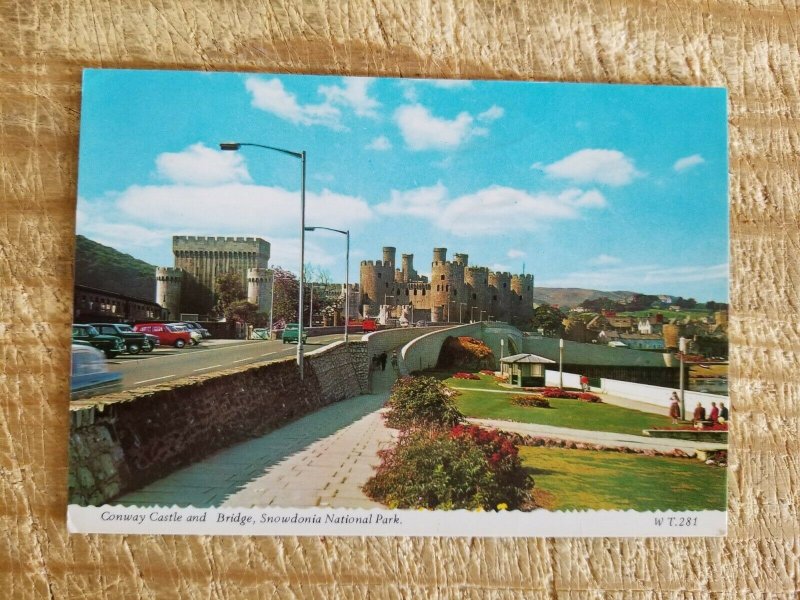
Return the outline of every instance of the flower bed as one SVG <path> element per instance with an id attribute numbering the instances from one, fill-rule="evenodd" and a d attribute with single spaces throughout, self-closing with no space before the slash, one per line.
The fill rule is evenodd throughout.
<path id="1" fill-rule="evenodd" d="M 456 379 L 473 380 L 480 380 L 479 376 L 475 374 L 464 372 L 457 372 L 452 375 L 452 378 Z"/>
<path id="2" fill-rule="evenodd" d="M 676 431 L 728 431 L 728 423 L 716 423 L 709 426 L 702 426 L 702 429 L 695 426 L 664 427 L 652 428 L 657 430 Z"/>
<path id="3" fill-rule="evenodd" d="M 516 395 L 511 397 L 511 403 L 521 406 L 543 408 L 551 408 L 549 400 L 545 397 L 533 395 Z"/>
<path id="4" fill-rule="evenodd" d="M 480 373 L 484 375 L 494 376 L 495 374 L 495 372 L 491 370 L 481 370 Z"/>
<path id="5" fill-rule="evenodd" d="M 571 399 L 578 399 L 587 402 L 595 402 L 593 403 L 601 402 L 601 400 L 597 395 L 586 392 L 572 392 L 557 388 L 551 388 L 543 388 L 540 394 L 546 398 Z"/>

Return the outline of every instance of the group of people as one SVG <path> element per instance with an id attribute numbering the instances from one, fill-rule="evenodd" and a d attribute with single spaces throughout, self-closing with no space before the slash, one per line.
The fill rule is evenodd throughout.
<path id="1" fill-rule="evenodd" d="M 709 421 L 713 424 L 727 422 L 729 418 L 729 410 L 722 401 L 717 407 L 717 403 L 712 401 L 711 408 L 707 416 L 705 408 L 699 401 L 693 411 L 692 422 L 697 426 L 702 426 L 705 421 Z M 676 392 L 673 392 L 670 399 L 671 401 L 669 411 L 669 415 L 672 419 L 672 424 L 677 424 L 681 416 L 680 401 Z"/>
<path id="2" fill-rule="evenodd" d="M 385 351 L 375 355 L 372 358 L 371 367 L 375 370 L 377 370 L 379 366 L 381 371 L 385 371 L 386 366 L 388 358 L 387 354 Z M 398 364 L 398 360 L 396 351 L 392 351 L 391 364 L 393 367 L 397 368 Z"/>

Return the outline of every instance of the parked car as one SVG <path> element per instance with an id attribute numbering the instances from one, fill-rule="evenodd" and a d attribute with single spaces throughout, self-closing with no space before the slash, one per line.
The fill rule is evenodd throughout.
<path id="1" fill-rule="evenodd" d="M 177 328 L 165 323 L 137 323 L 133 328 L 135 332 L 140 332 L 150 334 L 157 336 L 161 344 L 173 346 L 177 348 L 182 348 L 187 344 L 191 344 L 191 336 L 188 330 L 184 328 Z"/>
<path id="2" fill-rule="evenodd" d="M 108 371 L 103 352 L 91 346 L 85 343 L 73 343 L 72 348 L 72 357 L 70 391 L 70 400 L 76 400 L 100 394 L 121 390 L 122 385 L 122 374 Z"/>
<path id="3" fill-rule="evenodd" d="M 197 331 L 190 328 L 184 323 L 172 323 L 169 325 L 178 330 L 186 331 L 190 334 L 191 344 L 192 346 L 199 344 L 203 338 L 201 334 Z"/>
<path id="4" fill-rule="evenodd" d="M 299 329 L 299 325 L 296 323 L 287 323 L 283 331 L 282 340 L 284 344 L 292 342 L 297 343 L 298 339 Z M 307 334 L 304 329 L 303 334 L 302 343 L 306 343 L 307 339 Z"/>
<path id="5" fill-rule="evenodd" d="M 212 337 L 209 331 L 205 328 L 198 322 L 182 322 L 185 324 L 191 329 L 198 331 L 202 336 L 205 339 Z"/>
<path id="6" fill-rule="evenodd" d="M 261 339 L 263 340 L 270 339 L 270 330 L 267 328 L 254 328 L 252 331 L 252 335 L 251 339 Z"/>
<path id="7" fill-rule="evenodd" d="M 77 324 L 73 324 L 72 329 L 72 339 L 88 343 L 92 346 L 104 352 L 106 358 L 113 358 L 125 351 L 125 345 L 123 339 L 115 335 L 101 335 L 92 325 Z"/>
<path id="8" fill-rule="evenodd" d="M 152 352 L 153 346 L 144 333 L 135 332 L 131 326 L 127 324 L 117 323 L 92 323 L 91 325 L 95 327 L 100 334 L 114 335 L 122 338 L 127 352 L 134 355 L 139 354 L 139 352 Z"/>
<path id="9" fill-rule="evenodd" d="M 150 341 L 151 349 L 153 349 L 161 345 L 160 339 L 156 336 L 152 334 L 149 333 L 145 333 L 146 338 Z"/>

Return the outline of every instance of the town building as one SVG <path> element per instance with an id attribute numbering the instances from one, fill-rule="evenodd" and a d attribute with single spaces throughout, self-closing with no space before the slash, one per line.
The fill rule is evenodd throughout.
<path id="1" fill-rule="evenodd" d="M 396 248 L 384 247 L 382 260 L 360 262 L 360 289 L 364 316 L 377 316 L 381 311 L 381 306 L 386 306 L 389 317 L 406 319 L 411 322 L 421 320 L 433 322 L 466 322 L 472 320 L 497 320 L 526 326 L 533 315 L 534 278 L 532 274 L 513 275 L 507 272 L 494 272 L 485 267 L 469 265 L 467 254 L 456 253 L 451 261 L 447 261 L 447 248 L 435 248 L 433 252 L 430 281 L 414 269 L 413 254 L 403 254 L 400 268 L 396 267 Z"/>

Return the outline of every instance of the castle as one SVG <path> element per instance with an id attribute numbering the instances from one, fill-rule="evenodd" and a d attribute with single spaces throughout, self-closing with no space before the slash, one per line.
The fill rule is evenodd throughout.
<path id="1" fill-rule="evenodd" d="M 215 292 L 215 283 L 218 276 L 228 272 L 237 273 L 240 278 L 242 292 L 250 302 L 258 306 L 259 312 L 269 312 L 271 305 L 271 293 L 273 272 L 267 268 L 270 256 L 270 244 L 261 238 L 194 236 L 173 236 L 174 267 L 159 267 L 156 271 L 156 302 L 169 311 L 169 319 L 180 319 L 182 314 L 208 315 L 212 310 L 216 301 Z"/>
<path id="2" fill-rule="evenodd" d="M 485 267 L 469 266 L 467 254 L 454 254 L 454 261 L 447 261 L 447 248 L 434 248 L 430 282 L 423 276 L 419 276 L 413 265 L 413 254 L 402 254 L 401 269 L 395 266 L 396 251 L 395 247 L 383 247 L 383 260 L 360 262 L 360 286 L 364 315 L 376 315 L 382 305 L 387 305 L 393 316 L 399 316 L 404 307 L 408 307 L 407 316 L 411 321 L 426 320 L 433 322 L 466 322 L 472 320 L 496 320 L 525 325 L 533 316 L 534 279 L 532 274 L 512 275 L 507 272 L 494 272 Z"/>

